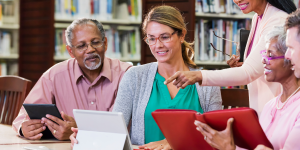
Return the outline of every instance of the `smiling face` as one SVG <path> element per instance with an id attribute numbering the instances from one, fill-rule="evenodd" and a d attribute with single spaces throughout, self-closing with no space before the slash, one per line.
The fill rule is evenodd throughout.
<path id="1" fill-rule="evenodd" d="M 159 63 L 170 63 L 173 61 L 179 60 L 181 59 L 182 61 L 181 43 L 184 41 L 184 37 L 185 33 L 184 32 L 182 36 L 178 36 L 178 32 L 173 33 L 175 30 L 168 26 L 153 21 L 148 23 L 146 30 L 147 38 L 157 38 L 161 36 L 161 38 L 170 37 L 171 35 L 171 40 L 168 42 L 164 42 L 164 43 L 157 39 L 156 44 L 152 45 L 149 45 L 150 48 L 152 53 Z M 171 34 L 174 33 L 173 35 Z"/>
<path id="2" fill-rule="evenodd" d="M 262 58 L 262 62 L 264 65 L 264 72 L 266 81 L 271 82 L 282 82 L 288 78 L 292 76 L 294 76 L 293 73 L 293 71 L 289 68 L 291 68 L 291 64 L 284 66 L 284 60 L 282 57 L 281 59 L 277 59 L 269 60 L 270 62 L 269 66 Z M 283 54 L 277 50 L 276 45 L 277 40 L 273 40 L 269 43 L 267 43 L 266 48 L 266 56 L 271 57 L 275 57 L 281 56 L 285 55 Z"/>
<path id="3" fill-rule="evenodd" d="M 233 0 L 236 5 L 238 5 L 241 10 L 244 14 L 247 14 L 253 11 L 257 12 L 258 11 L 261 9 L 264 9 L 264 4 L 266 4 L 266 0 Z"/>
<path id="4" fill-rule="evenodd" d="M 291 60 L 292 68 L 292 69 L 296 71 L 294 72 L 296 77 L 299 78 L 300 78 L 300 40 L 298 34 L 298 28 L 296 27 L 294 27 L 287 30 L 286 46 L 288 47 L 288 48 L 285 54 L 285 58 L 289 60 Z"/>
<path id="5" fill-rule="evenodd" d="M 80 67 L 83 71 L 88 70 L 98 70 L 103 63 L 103 61 L 105 53 L 107 46 L 106 37 L 104 42 L 101 47 L 95 48 L 90 45 L 92 44 L 96 44 L 103 41 L 99 30 L 96 25 L 92 22 L 88 22 L 87 24 L 81 25 L 76 26 L 73 31 L 73 38 L 71 42 L 72 43 L 72 47 L 68 46 L 67 47 L 69 54 L 77 60 Z M 87 49 L 84 51 L 78 51 L 81 47 L 85 47 L 88 43 L 89 44 Z"/>

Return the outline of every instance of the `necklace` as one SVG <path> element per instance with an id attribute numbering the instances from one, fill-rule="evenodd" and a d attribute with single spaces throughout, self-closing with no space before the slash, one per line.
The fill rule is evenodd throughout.
<path id="1" fill-rule="evenodd" d="M 295 92 L 291 94 L 283 104 L 280 108 L 279 105 L 279 99 L 278 99 L 276 107 L 278 110 L 282 109 L 290 98 L 295 94 L 297 93 L 300 88 L 300 86 L 294 91 Z M 282 95 L 282 94 L 281 93 L 281 95 Z M 278 96 L 278 98 L 279 98 L 279 97 Z"/>

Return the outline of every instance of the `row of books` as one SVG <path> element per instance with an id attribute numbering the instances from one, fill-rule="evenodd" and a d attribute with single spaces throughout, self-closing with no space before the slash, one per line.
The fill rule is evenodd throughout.
<path id="1" fill-rule="evenodd" d="M 0 62 L 0 76 L 11 75 L 18 75 L 18 64 L 17 62 L 11 63 L 4 62 Z"/>
<path id="2" fill-rule="evenodd" d="M 106 35 L 108 40 L 108 49 L 106 53 L 106 56 L 112 58 L 122 59 L 129 60 L 135 59 L 136 60 L 140 60 L 141 56 L 141 44 L 140 31 L 138 27 L 137 26 L 134 30 L 128 31 L 119 31 L 113 28 L 110 28 L 112 29 L 106 31 Z"/>
<path id="3" fill-rule="evenodd" d="M 112 27 L 110 29 L 106 30 L 105 34 L 108 40 L 108 47 L 105 55 L 111 58 L 115 58 L 125 60 L 130 60 L 134 59 L 139 60 L 140 58 L 141 53 L 140 47 L 141 49 L 141 44 L 140 31 L 138 27 L 134 28 L 134 30 L 126 31 L 119 31 Z M 55 56 L 60 57 L 70 57 L 66 48 L 65 29 L 56 29 L 55 34 Z"/>
<path id="4" fill-rule="evenodd" d="M 106 20 L 119 19 L 133 21 L 141 21 L 142 17 L 142 12 L 141 6 L 142 0 L 55 0 L 55 18 L 58 19 L 73 19 L 85 17 L 92 18 L 99 20 Z"/>
<path id="5" fill-rule="evenodd" d="M 236 56 L 236 49 L 238 48 L 236 44 L 232 42 L 226 41 L 222 39 L 217 37 L 217 36 L 221 37 L 225 38 L 232 41 L 238 42 L 239 40 L 239 35 L 238 33 L 239 29 L 245 29 L 249 30 L 251 21 L 250 19 L 245 19 L 233 21 L 229 21 L 218 19 L 220 20 L 205 20 L 201 19 L 196 23 L 195 28 L 195 46 L 194 44 L 195 52 L 195 60 L 198 61 L 221 61 L 228 60 L 229 56 L 225 55 L 222 52 L 230 55 L 235 54 Z M 212 43 L 216 49 L 221 51 L 223 51 L 221 52 L 215 50 L 211 45 Z M 214 33 L 217 35 L 216 37 Z"/>
<path id="6" fill-rule="evenodd" d="M 12 42 L 11 44 L 12 39 L 11 41 L 12 38 L 11 33 L 7 31 L 0 30 L 0 56 L 6 56 L 11 54 L 11 51 L 10 53 Z"/>
<path id="7" fill-rule="evenodd" d="M 196 12 L 201 13 L 219 13 L 236 14 L 240 14 L 242 13 L 240 9 L 233 1 L 234 0 L 196 0 L 196 9 L 195 7 Z"/>

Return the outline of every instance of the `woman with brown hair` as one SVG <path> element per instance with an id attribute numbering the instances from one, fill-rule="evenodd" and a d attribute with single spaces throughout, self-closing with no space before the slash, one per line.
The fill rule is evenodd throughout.
<path id="1" fill-rule="evenodd" d="M 221 109 L 221 97 L 219 87 L 201 87 L 198 83 L 188 86 L 184 89 L 179 89 L 173 85 L 165 85 L 163 82 L 177 71 L 197 71 L 195 63 L 191 60 L 194 52 L 191 44 L 184 40 L 187 31 L 184 20 L 181 14 L 176 8 L 169 6 L 159 6 L 153 8 L 146 16 L 143 23 L 143 29 L 145 36 L 144 40 L 149 46 L 152 53 L 157 60 L 156 62 L 130 68 L 124 75 L 120 83 L 113 111 L 123 113 L 126 124 L 128 125 L 131 119 L 130 133 L 132 144 L 141 145 L 140 148 L 149 149 L 171 149 L 153 118 L 151 113 L 157 109 L 188 109 L 195 110 L 202 113 L 209 111 Z M 76 132 L 70 138 L 73 144 L 78 141 L 75 140 Z"/>

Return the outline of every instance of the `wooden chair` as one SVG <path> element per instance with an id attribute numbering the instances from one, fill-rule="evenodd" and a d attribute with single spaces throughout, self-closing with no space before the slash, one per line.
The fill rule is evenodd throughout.
<path id="1" fill-rule="evenodd" d="M 7 124 L 11 125 L 13 121 L 18 114 L 21 107 L 25 99 L 25 98 L 29 92 L 31 87 L 31 81 L 17 76 L 0 76 L 0 123 Z"/>
<path id="2" fill-rule="evenodd" d="M 221 89 L 222 103 L 222 109 L 228 109 L 240 107 L 249 107 L 249 99 L 248 90 L 246 89 Z"/>

